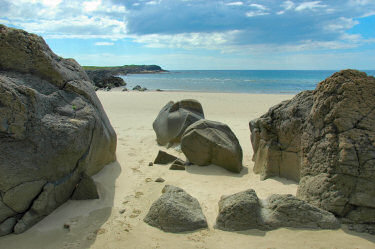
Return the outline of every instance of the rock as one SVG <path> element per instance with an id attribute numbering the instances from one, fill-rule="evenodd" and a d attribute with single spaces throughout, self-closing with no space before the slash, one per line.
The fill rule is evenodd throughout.
<path id="1" fill-rule="evenodd" d="M 302 93 L 291 100 L 270 109 L 270 111 L 257 120 L 250 122 L 256 172 L 265 172 L 264 177 L 278 175 L 277 168 L 282 176 L 300 181 L 296 196 L 312 204 L 333 213 L 344 221 L 355 224 L 351 227 L 360 227 L 364 224 L 368 227 L 375 226 L 375 214 L 373 210 L 375 210 L 375 128 L 374 124 L 375 120 L 375 78 L 355 70 L 345 70 L 336 73 L 320 83 L 314 91 Z M 283 151 L 293 152 L 284 156 Z"/>
<path id="2" fill-rule="evenodd" d="M 237 231 L 250 229 L 271 230 L 284 227 L 299 228 L 310 228 L 333 229 L 338 229 L 341 225 L 333 214 L 312 205 L 291 195 L 280 195 L 274 194 L 264 201 L 259 200 L 254 190 L 251 189 L 228 196 L 223 196 L 219 202 L 219 213 L 216 222 L 216 227 L 222 230 Z"/>
<path id="3" fill-rule="evenodd" d="M 153 166 L 153 162 L 149 162 L 148 166 Z"/>
<path id="4" fill-rule="evenodd" d="M 156 179 L 155 182 L 160 182 L 161 183 L 166 181 L 164 179 L 159 177 L 159 178 Z"/>
<path id="5" fill-rule="evenodd" d="M 159 150 L 158 154 L 154 161 L 154 164 L 167 164 L 172 162 L 176 160 L 178 158 L 174 156 L 169 154 L 166 152 Z"/>
<path id="6" fill-rule="evenodd" d="M 10 189 L 4 194 L 3 199 L 3 203 L 18 213 L 21 213 L 28 209 L 30 205 L 33 200 L 40 192 L 43 187 L 46 183 L 46 181 L 42 180 L 38 181 L 26 182 L 25 183 L 18 185 L 13 188 Z"/>
<path id="7" fill-rule="evenodd" d="M 15 211 L 11 209 L 3 203 L 1 196 L 0 194 L 0 223 L 7 219 L 9 217 L 16 215 L 16 212 Z"/>
<path id="8" fill-rule="evenodd" d="M 239 173 L 242 168 L 242 149 L 236 137 L 229 127 L 222 123 L 203 119 L 196 122 L 188 127 L 184 133 L 181 142 L 181 149 L 189 161 L 194 164 L 202 166 L 212 164 L 222 167 L 230 171 Z"/>
<path id="9" fill-rule="evenodd" d="M 172 164 L 169 168 L 169 170 L 185 170 L 185 166 L 183 165 L 176 164 Z"/>
<path id="10" fill-rule="evenodd" d="M 262 180 L 275 176 L 279 176 L 298 181 L 300 177 L 300 166 L 302 154 L 301 145 L 301 137 L 304 123 L 309 113 L 313 103 L 313 91 L 306 91 L 297 95 L 291 100 L 283 102 L 270 108 L 268 112 L 257 119 L 250 121 L 251 141 L 254 152 L 253 156 L 254 166 L 253 171 L 261 176 Z"/>
<path id="11" fill-rule="evenodd" d="M 81 178 L 81 179 L 73 193 L 71 199 L 76 200 L 82 200 L 95 199 L 99 199 L 99 197 L 95 183 L 91 177 L 84 174 Z"/>
<path id="12" fill-rule="evenodd" d="M 124 92 L 129 90 L 125 87 L 123 88 L 122 89 L 123 93 Z"/>
<path id="13" fill-rule="evenodd" d="M 19 30 L 0 25 L 0 170 L 0 216 L 1 222 L 15 216 L 14 211 L 19 212 L 21 216 L 13 229 L 19 233 L 24 231 L 43 218 L 70 198 L 82 174 L 86 174 L 90 176 L 98 172 L 107 164 L 115 160 L 116 142 L 116 135 L 109 121 L 89 79 L 78 63 L 71 59 L 64 59 L 54 54 L 41 37 Z M 10 211 L 8 205 L 15 210 Z"/>
<path id="14" fill-rule="evenodd" d="M 4 236 L 13 232 L 13 228 L 17 222 L 17 219 L 14 217 L 12 217 L 7 219 L 1 223 L 0 224 L 0 236 Z"/>
<path id="15" fill-rule="evenodd" d="M 275 194 L 270 196 L 266 202 L 268 211 L 263 213 L 269 214 L 265 218 L 267 226 L 274 229 L 282 227 L 305 228 L 335 229 L 337 229 L 340 227 L 340 223 L 332 213 L 316 207 L 310 204 L 291 195 L 281 195 Z"/>
<path id="16" fill-rule="evenodd" d="M 125 213 L 126 209 L 122 209 L 118 212 L 121 214 Z"/>
<path id="17" fill-rule="evenodd" d="M 241 192 L 228 196 L 224 196 L 220 199 L 219 204 L 219 213 L 216 220 L 216 227 L 222 230 L 236 231 L 240 230 L 255 229 L 260 229 L 264 227 L 264 223 L 261 217 L 261 206 L 258 198 L 254 190 L 251 189 Z"/>
<path id="18" fill-rule="evenodd" d="M 178 233 L 176 232 L 192 231 L 203 228 L 207 228 L 207 224 L 206 219 L 202 212 L 199 202 L 193 197 L 186 193 L 183 189 L 169 185 L 166 185 L 163 189 L 161 197 L 153 203 L 148 213 L 144 219 L 144 221 L 151 226 L 156 227 L 164 231 L 169 232 Z"/>
<path id="19" fill-rule="evenodd" d="M 165 145 L 169 143 L 171 144 L 180 142 L 182 135 L 187 127 L 200 119 L 204 118 L 203 110 L 201 105 L 198 101 L 190 99 L 186 99 L 175 103 L 171 101 L 164 106 L 158 115 L 153 123 L 153 128 L 155 132 L 157 137 L 157 141 L 159 145 Z"/>
<path id="20" fill-rule="evenodd" d="M 137 91 L 145 91 L 148 89 L 140 86 L 141 85 L 136 85 L 135 88 L 134 86 L 132 90 Z"/>

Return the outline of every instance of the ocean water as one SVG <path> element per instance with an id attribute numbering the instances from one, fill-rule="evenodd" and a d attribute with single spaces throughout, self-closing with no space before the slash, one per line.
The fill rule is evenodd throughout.
<path id="1" fill-rule="evenodd" d="M 302 91 L 315 89 L 316 85 L 321 81 L 333 74 L 336 71 L 310 70 L 175 70 L 170 72 L 155 74 L 134 74 L 121 76 L 127 83 L 127 87 L 130 89 L 137 85 L 153 90 L 159 89 L 173 91 L 193 91 L 216 92 L 248 93 L 283 94 L 294 94 Z M 368 75 L 375 76 L 375 70 L 365 71 Z"/>

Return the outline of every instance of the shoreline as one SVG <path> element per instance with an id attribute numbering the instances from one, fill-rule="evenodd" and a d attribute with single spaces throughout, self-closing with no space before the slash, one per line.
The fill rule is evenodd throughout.
<path id="1" fill-rule="evenodd" d="M 140 91 L 128 89 L 128 91 L 124 91 L 124 93 L 129 92 L 138 92 L 145 93 L 150 92 L 155 93 L 153 92 L 160 93 L 164 93 L 162 92 L 169 93 L 202 93 L 221 94 L 239 94 L 258 95 L 287 95 L 294 96 L 301 92 L 296 93 L 290 92 L 270 93 L 258 93 L 238 92 L 222 92 L 218 91 L 218 92 L 208 91 L 204 91 L 184 90 L 166 90 L 160 89 L 161 91 L 156 90 L 152 89 L 149 89 L 145 91 Z M 123 87 L 116 87 L 114 88 L 113 88 L 109 91 L 107 91 L 103 89 L 98 89 L 96 92 L 122 92 Z M 307 90 L 302 90 L 305 91 L 309 91 Z"/>

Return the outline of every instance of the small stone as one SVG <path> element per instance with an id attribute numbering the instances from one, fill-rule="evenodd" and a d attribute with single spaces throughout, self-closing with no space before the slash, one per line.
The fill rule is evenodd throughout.
<path id="1" fill-rule="evenodd" d="M 161 183 L 166 181 L 164 179 L 159 177 L 159 178 L 156 179 L 155 182 L 160 182 Z"/>
<path id="2" fill-rule="evenodd" d="M 127 209 L 122 209 L 118 212 L 121 214 L 123 214 L 126 210 Z"/>
<path id="3" fill-rule="evenodd" d="M 149 162 L 148 166 L 153 166 L 153 162 Z"/>
<path id="4" fill-rule="evenodd" d="M 63 227 L 65 229 L 70 230 L 70 224 L 64 224 Z"/>
<path id="5" fill-rule="evenodd" d="M 178 158 L 174 156 L 169 154 L 166 152 L 159 150 L 158 154 L 154 161 L 154 164 L 167 164 L 172 162 L 176 160 Z"/>
<path id="6" fill-rule="evenodd" d="M 176 164 L 172 164 L 169 168 L 169 170 L 185 170 L 185 166 L 183 165 Z"/>
<path id="7" fill-rule="evenodd" d="M 153 180 L 151 178 L 147 178 L 146 177 L 145 182 L 151 182 Z"/>

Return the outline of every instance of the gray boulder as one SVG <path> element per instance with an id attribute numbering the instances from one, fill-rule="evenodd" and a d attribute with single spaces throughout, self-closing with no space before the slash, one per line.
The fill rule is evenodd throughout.
<path id="1" fill-rule="evenodd" d="M 291 195 L 282 195 L 274 194 L 269 197 L 266 201 L 266 207 L 265 207 L 268 211 L 264 212 L 265 216 L 264 219 L 267 227 L 272 228 L 288 227 L 299 228 L 309 228 L 332 229 L 338 229 L 340 226 L 340 224 L 336 217 L 331 213 L 322 209 L 316 207 L 310 204 Z"/>
<path id="2" fill-rule="evenodd" d="M 213 164 L 224 168 L 230 171 L 239 173 L 242 169 L 242 157 L 243 159 L 242 149 L 237 138 L 228 126 L 222 123 L 208 120 L 199 120 L 187 128 L 183 135 L 181 142 L 181 149 L 189 161 L 194 164 L 203 166 Z"/>
<path id="3" fill-rule="evenodd" d="M 252 229 L 260 229 L 264 227 L 264 223 L 261 216 L 261 205 L 259 200 L 254 190 L 250 189 L 248 190 L 231 195 L 222 197 L 219 202 L 219 213 L 216 220 L 216 227 L 222 230 L 234 231 Z"/>
<path id="4" fill-rule="evenodd" d="M 341 225 L 333 214 L 312 205 L 291 195 L 273 195 L 264 201 L 259 200 L 254 190 L 250 189 L 228 196 L 222 197 L 219 203 L 219 213 L 216 222 L 216 227 L 222 230 L 237 231 L 250 229 L 271 230 L 283 227 L 304 228 L 337 229 Z"/>
<path id="5" fill-rule="evenodd" d="M 186 99 L 175 103 L 171 101 L 164 106 L 153 123 L 153 128 L 155 132 L 157 137 L 157 141 L 159 145 L 165 145 L 169 143 L 179 143 L 183 133 L 188 126 L 199 120 L 204 118 L 203 110 L 201 105 L 198 101 L 190 99 Z"/>
<path id="6" fill-rule="evenodd" d="M 167 232 L 172 232 L 174 233 L 188 231 L 193 231 L 198 229 L 207 228 L 207 224 L 206 219 L 202 212 L 199 202 L 193 197 L 186 193 L 183 189 L 170 185 L 166 185 L 162 191 L 163 193 L 160 198 L 153 203 L 148 213 L 143 221 L 152 226 Z"/>
<path id="7" fill-rule="evenodd" d="M 107 164 L 115 160 L 116 140 L 116 135 L 93 88 L 92 84 L 84 71 L 73 59 L 64 59 L 54 54 L 41 37 L 19 30 L 0 25 L 0 170 L 0 222 L 20 214 L 13 231 L 19 233 L 24 231 L 40 220 L 70 198 L 83 173 L 90 176 L 98 172 Z"/>
<path id="8" fill-rule="evenodd" d="M 310 203 L 333 213 L 344 221 L 354 224 L 358 227 L 367 226 L 364 230 L 375 231 L 375 146 L 375 100 L 375 78 L 355 70 L 344 70 L 333 75 L 320 83 L 314 91 L 302 93 L 290 100 L 270 109 L 270 111 L 257 120 L 250 122 L 255 164 L 254 171 L 263 174 L 263 178 L 278 175 L 299 181 L 297 196 Z"/>

